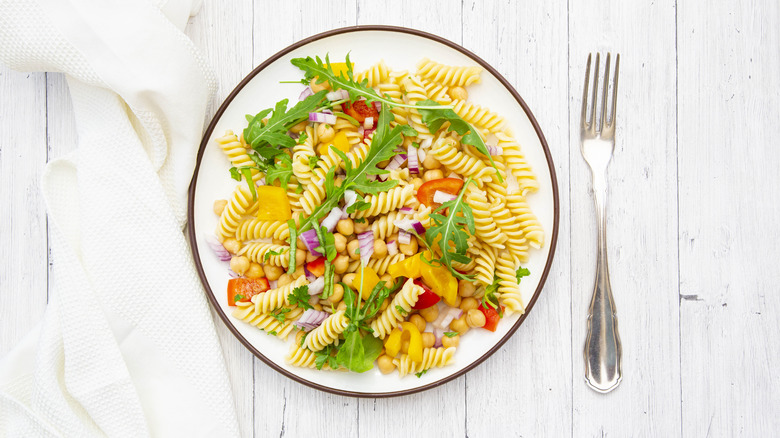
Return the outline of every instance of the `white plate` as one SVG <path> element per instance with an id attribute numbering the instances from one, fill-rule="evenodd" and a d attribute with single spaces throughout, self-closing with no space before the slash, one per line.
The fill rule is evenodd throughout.
<path id="1" fill-rule="evenodd" d="M 300 84 L 280 84 L 278 82 L 302 78 L 302 72 L 289 63 L 292 58 L 329 54 L 331 62 L 342 60 L 348 52 L 357 72 L 362 71 L 382 59 L 394 70 L 414 70 L 416 62 L 425 57 L 450 65 L 483 65 L 482 83 L 469 86 L 469 101 L 488 107 L 505 117 L 538 177 L 541 189 L 527 198 L 546 232 L 546 243 L 544 249 L 531 251 L 531 259 L 524 266 L 530 269 L 532 275 L 523 279 L 521 285 L 524 301 L 529 303 L 526 316 L 539 295 L 551 263 L 556 241 L 558 224 L 558 204 L 557 187 L 551 157 L 543 136 L 530 111 L 514 89 L 493 69 L 482 60 L 459 46 L 435 36 L 410 29 L 381 26 L 363 26 L 335 30 L 317 35 L 290 46 L 260 65 L 240 83 L 218 110 L 204 136 L 190 190 L 189 214 L 190 238 L 194 256 L 204 285 L 211 301 L 227 326 L 255 355 L 280 372 L 302 383 L 323 390 L 346 395 L 376 397 L 406 394 L 439 385 L 460 375 L 480 363 L 505 342 L 521 324 L 525 316 L 516 314 L 501 321 L 495 334 L 485 330 L 471 330 L 461 340 L 452 365 L 439 369 L 432 369 L 420 378 L 411 375 L 399 379 L 398 374 L 383 375 L 376 368 L 364 373 L 318 371 L 288 366 L 283 362 L 294 336 L 284 342 L 232 317 L 232 308 L 227 305 L 226 286 L 229 277 L 226 263 L 219 261 L 209 249 L 206 239 L 214 233 L 217 223 L 212 207 L 214 200 L 227 198 L 237 183 L 228 176 L 229 163 L 214 141 L 228 129 L 238 133 L 246 126 L 245 114 L 255 114 L 284 98 L 290 99 L 291 105 L 295 103 L 302 88 Z"/>

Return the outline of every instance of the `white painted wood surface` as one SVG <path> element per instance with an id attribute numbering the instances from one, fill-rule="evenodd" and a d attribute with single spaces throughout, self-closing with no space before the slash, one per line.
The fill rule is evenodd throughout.
<path id="1" fill-rule="evenodd" d="M 443 36 L 477 53 L 513 83 L 538 118 L 553 153 L 560 187 L 561 223 L 556 257 L 545 290 L 528 319 L 502 350 L 465 376 L 429 392 L 394 399 L 355 399 L 318 392 L 281 376 L 256 359 L 217 321 L 243 436 L 387 436 L 747 436 L 773 436 L 780 430 L 780 328 L 777 260 L 780 177 L 780 7 L 776 1 L 623 1 L 533 2 L 461 0 L 379 2 L 364 0 L 258 2 L 244 1 L 206 1 L 200 14 L 190 20 L 187 32 L 214 68 L 220 84 L 210 114 L 252 67 L 293 42 L 322 31 L 350 25 L 388 24 L 412 27 Z M 0 65 L 0 354 L 7 353 L 38 321 L 46 308 L 49 258 L 45 208 L 38 188 L 45 161 L 71 151 L 77 144 L 67 87 L 60 74 L 13 72 Z M 595 262 L 595 220 L 589 190 L 589 172 L 578 150 L 580 96 L 587 53 L 598 50 L 622 53 L 616 154 L 609 170 L 610 198 L 608 207 L 609 257 L 624 349 L 624 379 L 619 389 L 607 395 L 594 394 L 583 382 L 582 346 Z"/>

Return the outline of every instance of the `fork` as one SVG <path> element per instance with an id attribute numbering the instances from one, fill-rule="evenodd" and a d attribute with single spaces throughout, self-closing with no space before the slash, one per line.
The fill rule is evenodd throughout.
<path id="1" fill-rule="evenodd" d="M 585 368 L 585 379 L 588 385 L 597 392 L 606 393 L 616 389 L 622 378 L 621 360 L 622 348 L 618 332 L 618 325 L 614 300 L 610 284 L 607 257 L 606 234 L 607 167 L 613 154 L 615 142 L 615 120 L 620 54 L 616 55 L 611 105 L 610 118 L 607 120 L 607 95 L 609 90 L 610 64 L 611 53 L 607 53 L 603 87 L 598 91 L 600 57 L 597 52 L 594 71 L 590 117 L 588 117 L 588 92 L 591 64 L 591 55 L 588 56 L 583 94 L 581 121 L 581 153 L 591 169 L 593 192 L 597 216 L 598 234 L 598 247 L 595 286 L 588 313 L 587 334 L 584 348 Z M 601 97 L 600 118 L 596 119 L 598 95 Z"/>

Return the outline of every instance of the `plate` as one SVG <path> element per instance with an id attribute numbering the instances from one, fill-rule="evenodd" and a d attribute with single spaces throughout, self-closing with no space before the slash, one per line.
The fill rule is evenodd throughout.
<path id="1" fill-rule="evenodd" d="M 412 29 L 384 26 L 361 26 L 338 29 L 316 35 L 289 46 L 255 68 L 231 93 L 220 107 L 207 128 L 201 143 L 189 194 L 188 214 L 190 243 L 199 274 L 211 303 L 232 333 L 261 360 L 284 375 L 311 387 L 336 394 L 364 397 L 385 397 L 412 393 L 438 386 L 463 374 L 482 362 L 505 343 L 524 321 L 540 294 L 551 265 L 557 238 L 559 220 L 557 183 L 551 156 L 542 132 L 531 111 L 513 87 L 493 68 L 474 54 L 443 38 Z M 396 372 L 385 376 L 376 368 L 364 373 L 321 371 L 289 366 L 283 361 L 293 339 L 284 342 L 234 318 L 226 301 L 226 285 L 229 278 L 225 263 L 218 260 L 208 247 L 207 240 L 214 233 L 217 223 L 212 207 L 214 200 L 227 198 L 237 183 L 228 176 L 229 164 L 214 140 L 229 129 L 239 133 L 246 125 L 245 114 L 255 114 L 286 97 L 295 103 L 302 88 L 299 84 L 282 84 L 278 82 L 300 79 L 303 74 L 289 62 L 293 58 L 328 54 L 333 62 L 343 59 L 348 52 L 357 72 L 365 69 L 382 59 L 394 70 L 413 69 L 418 60 L 425 57 L 450 65 L 481 65 L 484 69 L 480 84 L 469 85 L 469 100 L 487 107 L 504 116 L 537 175 L 541 189 L 527 198 L 546 232 L 545 248 L 531 251 L 531 259 L 525 265 L 532 273 L 520 283 L 524 301 L 528 303 L 525 315 L 515 314 L 502 320 L 497 331 L 472 330 L 462 338 L 451 365 L 429 371 L 418 378 L 411 374 L 401 379 Z"/>

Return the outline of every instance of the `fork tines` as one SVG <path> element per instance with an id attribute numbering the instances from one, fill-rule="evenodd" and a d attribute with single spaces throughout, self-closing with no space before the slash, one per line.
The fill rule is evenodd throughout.
<path id="1" fill-rule="evenodd" d="M 592 96 L 590 117 L 587 117 L 588 101 L 588 93 L 592 54 L 589 54 L 586 69 L 585 81 L 583 89 L 582 110 L 581 118 L 582 124 L 582 129 L 594 132 L 599 132 L 614 131 L 614 127 L 617 95 L 620 54 L 616 54 L 614 77 L 612 91 L 611 109 L 607 118 L 607 96 L 609 89 L 610 67 L 611 54 L 607 52 L 603 86 L 600 93 L 601 103 L 601 111 L 599 120 L 595 120 L 599 95 L 598 85 L 600 60 L 600 54 L 596 53 L 592 90 Z"/>

